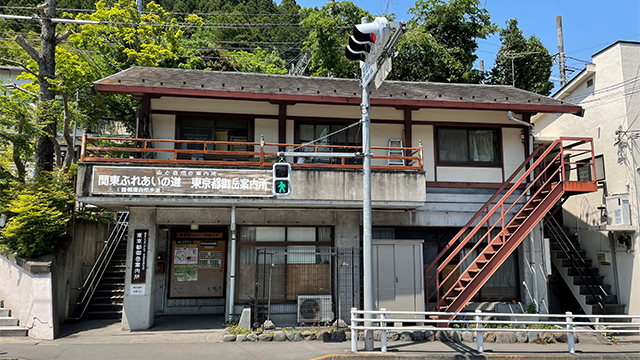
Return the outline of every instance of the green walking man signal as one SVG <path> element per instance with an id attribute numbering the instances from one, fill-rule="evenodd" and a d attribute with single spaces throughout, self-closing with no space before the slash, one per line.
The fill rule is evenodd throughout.
<path id="1" fill-rule="evenodd" d="M 273 168 L 273 194 L 276 196 L 285 196 L 290 195 L 291 191 L 291 165 L 287 163 L 274 163 Z"/>

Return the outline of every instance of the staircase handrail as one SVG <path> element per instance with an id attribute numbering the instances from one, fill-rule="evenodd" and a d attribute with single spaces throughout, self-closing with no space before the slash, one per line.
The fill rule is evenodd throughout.
<path id="1" fill-rule="evenodd" d="M 112 257 L 120 242 L 125 235 L 128 228 L 128 222 L 129 212 L 121 212 L 114 228 L 110 234 L 108 239 L 81 288 L 82 298 L 76 304 L 81 305 L 80 313 L 76 319 L 80 319 L 84 314 L 88 305 L 89 301 L 93 295 Z"/>
<path id="2" fill-rule="evenodd" d="M 465 232 L 477 219 L 481 215 L 484 210 L 488 211 L 488 207 L 495 199 L 511 182 L 520 171 L 544 148 L 544 146 L 540 144 L 532 153 L 511 175 L 501 186 L 489 199 L 454 237 L 438 254 L 434 260 L 428 265 L 424 274 L 428 274 L 429 270 L 435 265 L 446 252 Z"/>
<path id="3" fill-rule="evenodd" d="M 590 277 L 584 270 L 587 266 L 586 262 L 575 247 L 560 228 L 560 226 L 555 218 L 550 217 L 550 221 L 547 224 L 547 228 L 558 243 L 570 262 L 573 269 L 577 271 L 579 276 L 588 290 L 594 298 L 605 315 L 606 313 L 606 299 L 606 292 L 601 285 L 593 282 L 593 273 Z"/>
<path id="4" fill-rule="evenodd" d="M 557 172 L 560 174 L 560 179 L 564 181 L 564 173 L 565 163 L 563 155 L 563 141 L 575 141 L 583 143 L 589 139 L 570 137 L 563 137 L 556 140 L 533 162 L 525 172 L 511 187 L 491 209 L 486 214 L 483 218 L 463 240 L 459 242 L 457 246 L 437 268 L 436 275 L 432 279 L 427 281 L 425 288 L 427 292 L 427 298 L 429 298 L 429 287 L 434 280 L 436 281 L 436 294 L 439 303 L 440 288 L 451 276 L 455 270 L 454 268 L 442 282 L 439 279 L 439 275 L 444 268 L 451 261 L 479 230 L 482 224 L 486 223 L 489 224 L 491 217 L 496 213 L 498 209 L 502 209 L 501 218 L 503 225 L 501 233 L 504 242 L 506 228 L 504 225 L 504 205 L 506 201 L 515 191 L 532 173 L 541 163 L 546 162 L 546 157 L 559 145 L 558 153 L 554 158 L 526 188 L 507 210 L 507 214 L 516 205 L 525 194 L 529 193 L 536 183 L 543 175 L 547 177 L 546 181 L 531 198 L 538 194 Z M 428 272 L 440 259 L 460 238 L 483 211 L 488 204 L 485 204 L 467 224 L 448 244 L 431 263 L 425 271 L 425 277 L 428 277 Z M 522 167 L 531 162 L 532 158 L 540 151 L 534 151 L 521 165 L 494 195 L 489 202 L 493 200 L 522 168 Z M 497 221 L 482 238 L 478 240 L 476 244 L 458 264 L 455 269 L 459 268 L 463 261 L 484 241 L 484 237 L 490 234 L 490 230 L 497 226 Z M 547 170 L 552 166 L 559 157 L 560 165 L 550 177 L 546 175 Z M 592 157 L 590 164 L 593 164 L 593 144 L 591 149 Z"/>

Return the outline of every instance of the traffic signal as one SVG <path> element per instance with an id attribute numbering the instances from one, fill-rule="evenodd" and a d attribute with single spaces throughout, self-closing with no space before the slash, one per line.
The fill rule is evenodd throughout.
<path id="1" fill-rule="evenodd" d="M 291 191 L 291 165 L 288 163 L 274 163 L 272 171 L 273 173 L 273 194 L 276 196 L 285 196 L 290 195 Z"/>
<path id="2" fill-rule="evenodd" d="M 355 25 L 353 29 L 353 34 L 349 39 L 349 43 L 345 48 L 345 54 L 347 59 L 355 61 L 362 61 L 369 65 L 375 64 L 390 37 L 392 30 L 386 18 L 382 17 L 378 17 L 373 22 Z"/>

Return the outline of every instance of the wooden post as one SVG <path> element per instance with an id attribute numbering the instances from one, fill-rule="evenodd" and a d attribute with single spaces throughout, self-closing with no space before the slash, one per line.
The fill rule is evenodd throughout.
<path id="1" fill-rule="evenodd" d="M 423 156 L 423 147 L 422 142 L 420 139 L 419 146 L 418 154 L 419 160 L 419 165 L 422 171 L 423 169 L 424 171 Z"/>
<path id="2" fill-rule="evenodd" d="M 264 163 L 264 146 L 265 142 L 264 139 L 264 135 L 261 135 L 260 146 L 260 167 L 263 167 Z"/>
<path id="3" fill-rule="evenodd" d="M 85 161 L 86 152 L 87 138 L 87 134 L 85 133 L 82 134 L 81 147 L 80 161 Z"/>

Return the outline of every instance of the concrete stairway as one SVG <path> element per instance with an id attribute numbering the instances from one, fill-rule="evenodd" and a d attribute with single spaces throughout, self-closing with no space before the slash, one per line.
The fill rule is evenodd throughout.
<path id="1" fill-rule="evenodd" d="M 10 316 L 11 314 L 11 309 L 0 308 L 0 337 L 28 336 L 28 329 L 19 326 L 19 320 Z"/>
<path id="2" fill-rule="evenodd" d="M 92 297 L 84 314 L 83 319 L 117 319 L 121 318 L 122 314 L 125 281 L 126 263 L 126 249 L 127 243 L 126 238 L 123 238 L 114 253 Z"/>

